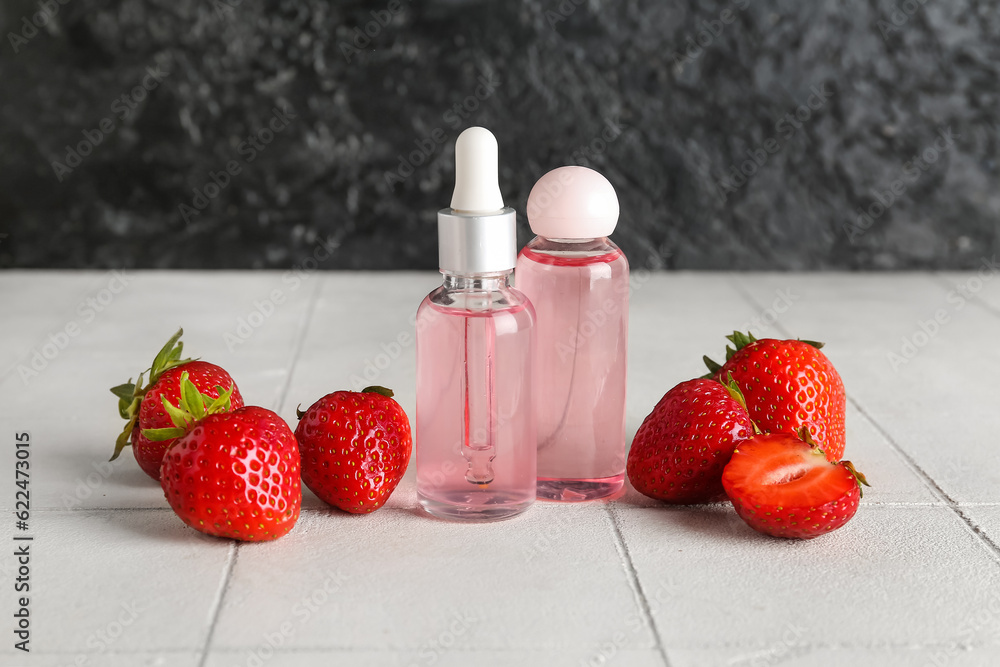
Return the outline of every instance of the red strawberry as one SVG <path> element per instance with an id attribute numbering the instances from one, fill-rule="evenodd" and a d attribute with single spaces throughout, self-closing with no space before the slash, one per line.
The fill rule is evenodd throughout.
<path id="1" fill-rule="evenodd" d="M 302 478 L 307 487 L 325 502 L 352 513 L 369 513 L 384 505 L 404 474 L 410 458 L 412 443 L 410 424 L 404 411 L 392 397 L 392 391 L 381 387 L 367 387 L 360 392 L 340 391 L 325 395 L 304 412 L 298 411 L 300 421 L 295 432 L 302 457 Z"/>
<path id="2" fill-rule="evenodd" d="M 723 366 L 704 356 L 712 377 L 721 381 L 732 377 L 744 395 L 750 416 L 764 433 L 796 433 L 803 426 L 807 427 L 812 437 L 822 444 L 830 460 L 836 462 L 843 456 L 845 445 L 845 426 L 846 396 L 842 380 L 831 362 L 820 350 L 823 344 L 810 341 L 765 339 L 757 340 L 750 334 L 735 332 L 729 338 L 735 348 L 727 346 L 727 361 Z"/>
<path id="3" fill-rule="evenodd" d="M 133 453 L 142 470 L 154 479 L 160 480 L 160 467 L 164 452 L 174 441 L 152 442 L 141 433 L 147 429 L 161 429 L 171 427 L 172 423 L 162 404 L 163 398 L 175 405 L 179 403 L 181 390 L 180 377 L 186 372 L 198 391 L 213 399 L 227 389 L 231 389 L 231 404 L 233 408 L 244 407 L 243 399 L 231 376 L 219 366 L 206 362 L 181 359 L 183 344 L 179 340 L 183 332 L 181 328 L 157 354 L 149 371 L 149 385 L 143 386 L 143 373 L 136 384 L 128 383 L 112 388 L 112 393 L 119 397 L 119 410 L 122 417 L 129 421 L 117 440 L 114 453 L 110 460 L 115 460 L 127 444 L 131 443 Z"/>
<path id="4" fill-rule="evenodd" d="M 641 493 L 652 498 L 680 504 L 711 502 L 725 497 L 721 482 L 722 472 L 735 447 L 754 433 L 754 426 L 741 402 L 738 390 L 728 388 L 714 380 L 696 379 L 680 383 L 664 395 L 636 433 L 627 460 L 627 472 L 632 485 Z"/>
<path id="5" fill-rule="evenodd" d="M 150 439 L 175 438 L 162 460 L 161 484 L 168 502 L 179 517 L 191 527 L 206 534 L 255 542 L 272 540 L 289 533 L 299 517 L 301 505 L 300 459 L 294 435 L 286 423 L 273 411 L 253 406 L 226 412 L 226 395 L 206 404 L 203 396 L 197 394 L 193 384 L 185 377 L 181 406 L 168 408 L 178 427 L 145 431 Z M 177 431 L 187 431 L 178 437 Z"/>
<path id="6" fill-rule="evenodd" d="M 869 485 L 864 477 L 848 460 L 837 463 L 828 461 L 823 451 L 813 441 L 805 442 L 795 435 L 782 433 L 761 435 L 739 445 L 723 473 L 722 482 L 726 492 L 740 517 L 755 530 L 777 537 L 808 539 L 837 530 L 855 515 L 862 493 L 860 484 Z M 804 428 L 801 435 L 808 439 L 808 433 Z"/>

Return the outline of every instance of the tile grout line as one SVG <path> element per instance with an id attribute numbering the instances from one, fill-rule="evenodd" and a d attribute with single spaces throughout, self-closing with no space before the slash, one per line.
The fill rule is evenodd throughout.
<path id="1" fill-rule="evenodd" d="M 211 645 L 221 614 L 224 599 L 230 587 L 240 544 L 234 540 L 230 548 L 224 568 L 223 580 L 213 605 L 211 620 L 198 663 L 198 667 L 205 667 L 208 658 Z"/>
<path id="2" fill-rule="evenodd" d="M 996 563 L 1000 565 L 1000 547 L 964 512 L 959 504 L 948 494 L 939 485 L 895 440 L 890 434 L 851 394 L 847 394 L 847 399 L 884 439 L 895 453 L 921 480 L 934 496 L 943 502 L 962 522 Z M 758 310 L 763 310 L 761 304 L 739 283 L 733 281 L 732 286 L 741 294 L 750 305 Z M 788 338 L 792 338 L 789 331 L 777 320 L 773 326 Z M 945 280 L 935 273 L 936 282 Z"/>
<path id="3" fill-rule="evenodd" d="M 953 499 L 908 453 L 904 451 L 886 430 L 859 404 L 855 398 L 849 396 L 849 400 L 855 407 L 883 437 L 890 446 L 911 470 L 918 475 L 933 494 L 939 497 L 945 504 L 962 522 L 971 533 L 988 552 L 996 563 L 1000 565 L 1000 548 L 994 540 L 987 535 L 972 518 L 963 511 L 962 506 Z"/>
<path id="4" fill-rule="evenodd" d="M 615 517 L 610 503 L 605 503 L 604 508 L 612 526 L 615 545 L 625 570 L 630 586 L 637 598 L 643 615 L 648 623 L 656 644 L 656 648 L 662 660 L 664 667 L 670 667 L 670 663 L 667 657 L 666 649 L 652 613 L 649 603 L 637 574 L 633 561 L 626 545 Z"/>
<path id="5" fill-rule="evenodd" d="M 240 542 L 234 541 L 226 562 L 223 580 L 214 608 L 205 642 L 198 663 L 198 667 L 205 667 L 210 652 L 211 646 L 221 613 L 224 600 L 229 589 L 239 552 Z M 275 411 L 280 411 L 289 391 L 294 371 L 299 359 L 314 311 L 318 302 L 323 281 L 319 280 L 314 289 L 295 342 L 285 383 L 280 392 Z"/>
<path id="6" fill-rule="evenodd" d="M 280 392 L 275 411 L 280 412 L 290 390 L 294 373 L 299 361 L 304 345 L 305 339 L 311 325 L 314 313 L 320 299 L 321 290 L 327 276 L 321 275 L 315 287 L 301 325 L 293 350 L 285 383 Z"/>

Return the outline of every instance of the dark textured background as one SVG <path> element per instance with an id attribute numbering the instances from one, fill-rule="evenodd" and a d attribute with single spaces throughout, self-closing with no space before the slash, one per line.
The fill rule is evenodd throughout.
<path id="1" fill-rule="evenodd" d="M 386 27 L 374 22 L 392 3 L 343 3 L 309 0 L 45 0 L 59 11 L 27 43 L 10 41 L 38 8 L 38 1 L 3 0 L 0 11 L 0 267 L 290 267 L 314 254 L 318 240 L 333 237 L 340 247 L 323 265 L 328 268 L 435 268 L 435 211 L 450 201 L 453 138 L 469 123 L 490 127 L 501 141 L 502 192 L 521 212 L 533 181 L 552 167 L 582 163 L 604 172 L 619 191 L 623 218 L 614 237 L 636 265 L 675 268 L 973 268 L 1000 249 L 997 167 L 1000 112 L 1000 11 L 994 1 L 906 0 L 892 25 L 893 2 L 776 0 L 703 2 L 642 0 L 551 3 L 449 0 L 405 2 Z M 780 146 L 748 182 L 721 199 L 718 182 L 773 136 Z M 52 167 L 107 117 L 115 129 L 60 183 Z M 180 211 L 232 159 L 242 170 L 189 225 Z M 297 115 L 251 163 L 239 145 L 268 122 L 277 106 Z M 170 72 L 122 121 L 114 101 L 141 82 L 148 65 Z M 862 235 L 845 229 L 896 180 L 907 189 Z M 957 140 L 923 171 L 906 164 L 949 126 Z M 830 97 L 794 131 L 775 124 L 824 86 Z M 386 183 L 420 141 L 430 155 L 401 183 Z M 365 24 L 375 35 L 363 52 L 343 54 Z M 622 129 L 605 145 L 594 143 L 610 123 Z M 464 101 L 476 108 L 463 119 L 448 110 Z M 496 82 L 495 91 L 479 91 L 483 76 Z M 710 24 L 728 8 L 734 22 Z M 688 50 L 698 38 L 708 46 Z"/>

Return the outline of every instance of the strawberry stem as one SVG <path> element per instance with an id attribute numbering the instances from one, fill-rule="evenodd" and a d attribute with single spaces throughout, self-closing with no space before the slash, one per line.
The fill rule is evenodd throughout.
<path id="1" fill-rule="evenodd" d="M 141 432 L 150 441 L 164 441 L 184 435 L 198 422 L 208 415 L 231 411 L 231 395 L 236 385 L 231 384 L 228 391 L 217 385 L 218 398 L 201 393 L 190 379 L 189 375 L 185 370 L 180 377 L 181 394 L 179 406 L 172 405 L 166 396 L 161 396 L 163 408 L 170 417 L 174 428 L 145 429 Z"/>
<path id="2" fill-rule="evenodd" d="M 172 336 L 156 355 L 149 369 L 140 374 L 136 383 L 132 383 L 131 379 L 126 383 L 111 388 L 111 392 L 119 399 L 118 408 L 120 416 L 128 422 L 116 440 L 115 449 L 110 461 L 116 460 L 125 447 L 129 445 L 132 432 L 136 422 L 140 405 L 144 396 L 166 370 L 193 361 L 188 358 L 181 358 L 184 343 L 180 341 L 183 331 L 182 327 Z M 143 385 L 143 378 L 148 371 L 149 377 L 148 384 Z"/>
<path id="3" fill-rule="evenodd" d="M 746 334 L 734 330 L 733 334 L 725 337 L 733 344 L 726 347 L 726 361 L 728 362 L 736 353 L 757 340 L 750 331 Z M 710 379 L 715 376 L 723 366 L 706 355 L 703 360 L 710 372 L 703 378 Z"/>

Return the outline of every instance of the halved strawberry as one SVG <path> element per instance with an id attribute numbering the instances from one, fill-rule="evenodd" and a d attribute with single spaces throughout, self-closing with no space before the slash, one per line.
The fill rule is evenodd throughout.
<path id="1" fill-rule="evenodd" d="M 755 530 L 777 537 L 808 539 L 837 530 L 855 515 L 862 494 L 861 485 L 869 486 L 866 479 L 849 461 L 830 462 L 821 448 L 809 439 L 807 429 L 799 432 L 808 442 L 794 435 L 782 433 L 759 435 L 738 445 L 722 476 L 722 484 L 738 514 Z"/>

